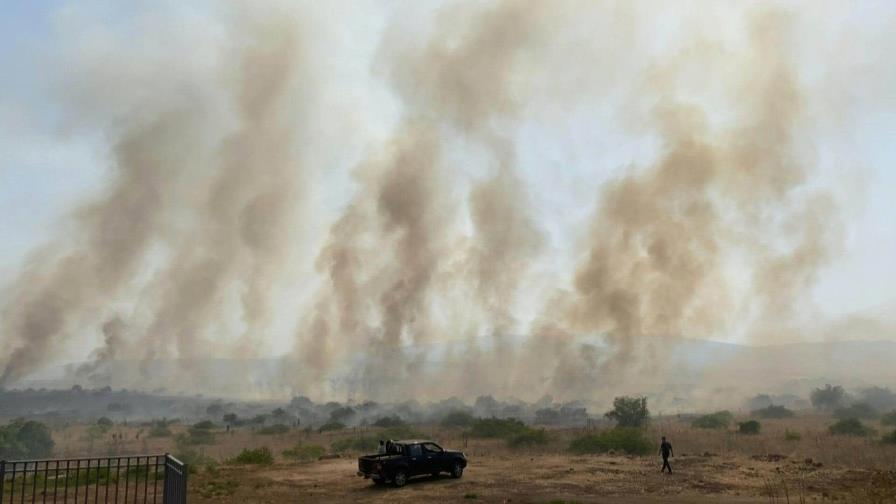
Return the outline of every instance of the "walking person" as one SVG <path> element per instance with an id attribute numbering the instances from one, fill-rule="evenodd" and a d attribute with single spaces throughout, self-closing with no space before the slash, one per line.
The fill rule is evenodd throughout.
<path id="1" fill-rule="evenodd" d="M 663 473 L 667 468 L 671 475 L 672 470 L 668 460 L 670 456 L 674 456 L 673 451 L 672 445 L 667 441 L 664 435 L 660 446 L 660 453 L 662 457 L 663 461 L 663 465 L 661 471 Z"/>

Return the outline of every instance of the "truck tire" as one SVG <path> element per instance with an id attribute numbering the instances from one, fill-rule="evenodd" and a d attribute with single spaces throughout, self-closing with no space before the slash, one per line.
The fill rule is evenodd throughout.
<path id="1" fill-rule="evenodd" d="M 396 471 L 393 477 L 393 483 L 396 487 L 400 487 L 404 486 L 407 482 L 407 473 L 402 469 Z"/>
<path id="2" fill-rule="evenodd" d="M 464 469 L 460 462 L 456 461 L 452 466 L 451 473 L 451 477 L 457 479 L 462 477 Z"/>

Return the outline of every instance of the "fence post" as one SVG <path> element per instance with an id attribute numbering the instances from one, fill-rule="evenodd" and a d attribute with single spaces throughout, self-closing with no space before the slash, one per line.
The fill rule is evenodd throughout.
<path id="1" fill-rule="evenodd" d="M 5 459 L 0 461 L 0 503 L 2 503 L 4 499 L 5 473 L 5 467 L 6 463 Z"/>

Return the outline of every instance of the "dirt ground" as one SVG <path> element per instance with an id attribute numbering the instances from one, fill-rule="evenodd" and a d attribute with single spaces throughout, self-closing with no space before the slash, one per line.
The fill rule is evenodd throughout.
<path id="1" fill-rule="evenodd" d="M 303 464 L 280 464 L 263 468 L 223 467 L 214 472 L 194 475 L 190 483 L 190 502 L 248 503 L 312 502 L 333 503 L 364 502 L 473 502 L 506 503 L 596 502 L 621 503 L 683 502 L 690 503 L 728 502 L 896 502 L 896 472 L 819 467 L 804 460 L 784 460 L 710 456 L 684 456 L 674 458 L 674 474 L 661 474 L 659 460 L 651 457 L 542 455 L 535 456 L 484 455 L 471 457 L 468 469 L 462 479 L 422 477 L 413 480 L 402 488 L 377 486 L 355 475 L 357 466 L 354 458 L 329 459 Z"/>

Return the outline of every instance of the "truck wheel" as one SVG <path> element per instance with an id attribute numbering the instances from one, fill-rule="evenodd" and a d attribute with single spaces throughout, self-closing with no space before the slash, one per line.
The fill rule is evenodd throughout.
<path id="1" fill-rule="evenodd" d="M 400 487 L 404 486 L 407 482 L 407 475 L 405 471 L 399 470 L 394 474 L 393 479 L 393 483 L 396 487 Z"/>
<path id="2" fill-rule="evenodd" d="M 463 474 L 463 470 L 464 470 L 462 466 L 459 462 L 455 462 L 452 467 L 451 474 L 452 477 L 456 479 L 461 478 Z"/>

